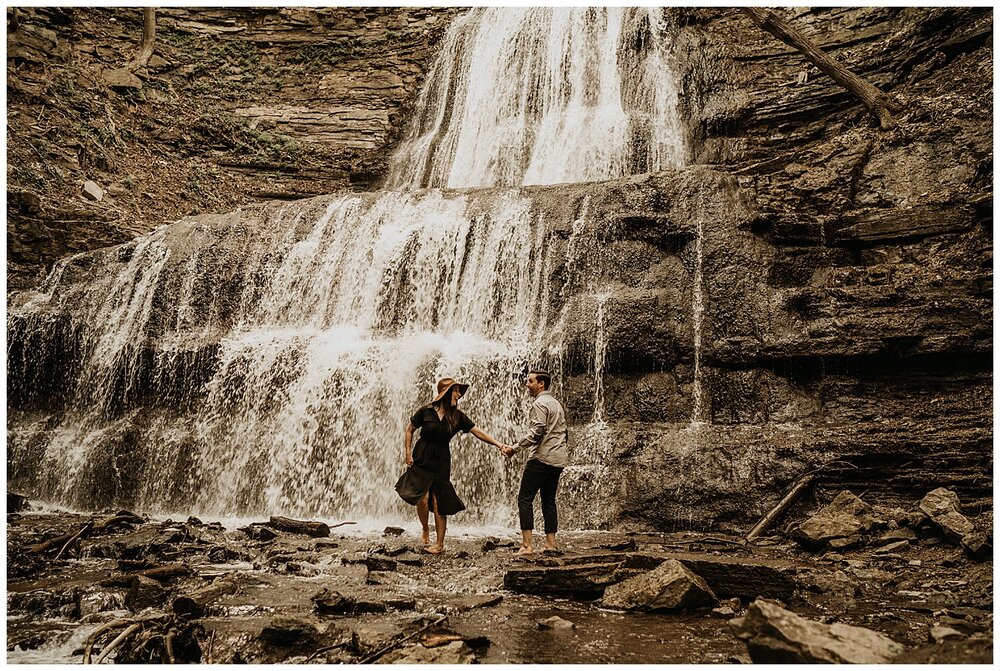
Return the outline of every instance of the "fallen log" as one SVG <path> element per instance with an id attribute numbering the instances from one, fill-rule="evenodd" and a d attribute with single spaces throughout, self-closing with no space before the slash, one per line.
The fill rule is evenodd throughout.
<path id="1" fill-rule="evenodd" d="M 146 523 L 144 519 L 128 511 L 119 511 L 118 513 L 95 524 L 93 528 L 96 531 L 103 531 L 115 526 L 122 524 L 141 524 Z"/>
<path id="2" fill-rule="evenodd" d="M 30 547 L 29 551 L 36 554 L 41 554 L 57 547 L 61 548 L 69 542 L 85 536 L 93 529 L 93 522 L 88 522 L 79 529 L 56 537 L 37 544 Z"/>
<path id="3" fill-rule="evenodd" d="M 748 543 L 753 540 L 780 518 L 805 490 L 812 484 L 815 479 L 815 475 L 806 475 L 798 480 L 779 502 L 746 534 L 745 539 Z"/>
<path id="4" fill-rule="evenodd" d="M 129 572 L 125 575 L 113 577 L 100 581 L 98 584 L 103 587 L 126 587 L 131 585 L 133 579 L 137 576 L 144 576 L 162 582 L 174 578 L 187 576 L 192 574 L 192 570 L 186 565 L 178 563 L 173 563 L 162 566 Z"/>
<path id="5" fill-rule="evenodd" d="M 283 531 L 306 534 L 312 537 L 328 537 L 330 533 L 330 527 L 326 524 L 321 522 L 296 520 L 289 518 L 278 516 L 271 516 L 268 522 L 267 526 Z"/>
<path id="6" fill-rule="evenodd" d="M 193 618 L 202 617 L 209 605 L 220 597 L 237 591 L 238 586 L 235 574 L 230 574 L 215 580 L 212 584 L 189 593 L 175 598 L 172 604 L 173 613 Z"/>

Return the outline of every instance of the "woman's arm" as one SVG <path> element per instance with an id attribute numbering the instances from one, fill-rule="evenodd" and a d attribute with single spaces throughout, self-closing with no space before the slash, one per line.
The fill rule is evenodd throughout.
<path id="1" fill-rule="evenodd" d="M 470 432 L 475 437 L 484 442 L 494 446 L 502 450 L 503 449 L 503 445 L 481 430 L 477 427 L 473 427 Z"/>
<path id="2" fill-rule="evenodd" d="M 405 446 L 404 460 L 407 466 L 412 466 L 413 462 L 412 455 L 412 440 L 415 429 L 412 423 L 408 422 L 404 434 L 404 448 Z"/>

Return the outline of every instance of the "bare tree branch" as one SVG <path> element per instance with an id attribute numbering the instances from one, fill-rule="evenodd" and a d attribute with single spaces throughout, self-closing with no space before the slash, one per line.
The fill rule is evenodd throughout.
<path id="1" fill-rule="evenodd" d="M 789 23 L 768 9 L 756 7 L 745 7 L 741 10 L 750 17 L 759 27 L 800 52 L 818 68 L 860 99 L 870 112 L 878 118 L 882 129 L 892 128 L 895 124 L 892 114 L 902 111 L 903 107 L 888 95 L 861 77 L 849 70 L 832 57 L 825 53 Z"/>

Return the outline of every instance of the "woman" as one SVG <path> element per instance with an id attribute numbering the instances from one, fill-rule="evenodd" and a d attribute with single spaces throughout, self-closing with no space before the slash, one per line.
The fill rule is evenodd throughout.
<path id="1" fill-rule="evenodd" d="M 396 490 L 407 503 L 417 506 L 417 514 L 422 526 L 422 536 L 425 546 L 430 543 L 429 524 L 429 510 L 434 512 L 437 543 L 426 548 L 426 552 L 436 554 L 443 551 L 448 516 L 467 508 L 459 498 L 450 480 L 451 459 L 449 445 L 451 438 L 460 431 L 468 433 L 502 451 L 503 445 L 479 429 L 457 406 L 457 402 L 469 388 L 468 384 L 459 383 L 451 378 L 443 378 L 437 382 L 437 395 L 429 404 L 422 407 L 411 417 L 404 435 L 406 471 L 396 483 Z M 420 437 L 411 451 L 413 433 L 420 428 Z"/>

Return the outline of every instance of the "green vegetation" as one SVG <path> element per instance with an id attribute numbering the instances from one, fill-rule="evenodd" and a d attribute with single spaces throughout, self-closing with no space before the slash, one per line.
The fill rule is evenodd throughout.
<path id="1" fill-rule="evenodd" d="M 201 115 L 195 122 L 192 128 L 192 135 L 206 144 L 220 145 L 232 151 L 239 159 L 250 163 L 283 166 L 290 166 L 299 162 L 302 156 L 302 150 L 297 142 L 286 136 L 263 129 L 251 128 L 245 119 L 222 111 L 213 111 Z"/>

